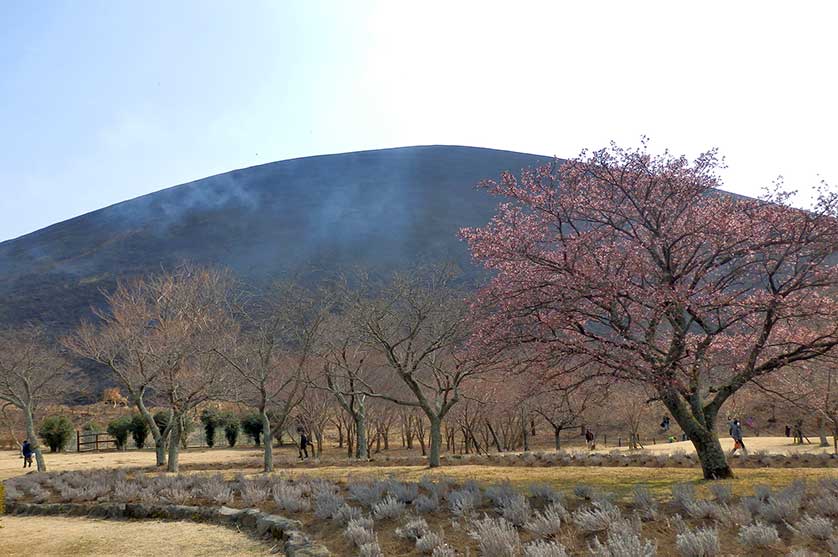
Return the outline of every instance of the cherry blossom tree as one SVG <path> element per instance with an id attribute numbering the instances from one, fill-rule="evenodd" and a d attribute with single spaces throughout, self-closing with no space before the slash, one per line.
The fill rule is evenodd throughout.
<path id="1" fill-rule="evenodd" d="M 510 173 L 481 185 L 492 194 L 507 198 L 487 227 L 462 230 L 475 258 L 496 274 L 479 295 L 484 312 L 475 343 L 488 349 L 525 346 L 537 355 L 545 373 L 560 374 L 567 362 L 589 361 L 592 375 L 648 384 L 696 447 L 706 479 L 732 477 L 716 432 L 717 417 L 725 401 L 754 379 L 770 375 L 792 364 L 818 359 L 832 352 L 838 341 L 838 303 L 834 295 L 838 274 L 832 255 L 838 251 L 838 222 L 835 217 L 838 197 L 823 187 L 807 211 L 790 207 L 790 194 L 776 187 L 758 201 L 718 192 L 718 157 L 713 150 L 692 161 L 668 154 L 650 155 L 645 146 L 625 150 L 614 145 L 563 163 L 557 162 L 522 172 L 520 180 Z"/>

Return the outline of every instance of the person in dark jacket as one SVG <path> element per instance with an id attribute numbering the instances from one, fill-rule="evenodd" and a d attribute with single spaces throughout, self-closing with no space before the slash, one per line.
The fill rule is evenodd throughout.
<path id="1" fill-rule="evenodd" d="M 297 426 L 297 432 L 300 437 L 299 458 L 301 459 L 305 458 L 306 459 L 310 457 L 307 451 L 307 448 L 310 444 L 307 436 L 302 426 Z"/>
<path id="2" fill-rule="evenodd" d="M 585 437 L 586 445 L 589 450 L 594 450 L 596 447 L 595 436 L 590 429 L 586 429 Z"/>
<path id="3" fill-rule="evenodd" d="M 730 455 L 731 457 L 737 450 L 741 449 L 744 456 L 747 456 L 747 450 L 744 444 L 742 437 L 741 425 L 738 419 L 735 419 L 730 422 L 729 428 L 729 432 L 734 441 L 734 445 Z"/>
<path id="4" fill-rule="evenodd" d="M 33 451 L 30 443 L 28 439 L 23 442 L 21 448 L 21 452 L 23 456 L 24 460 L 24 468 L 32 466 L 32 459 Z"/>

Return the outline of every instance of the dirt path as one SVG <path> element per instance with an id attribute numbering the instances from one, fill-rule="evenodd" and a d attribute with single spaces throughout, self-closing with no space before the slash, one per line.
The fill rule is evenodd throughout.
<path id="1" fill-rule="evenodd" d="M 240 556 L 244 557 L 269 555 L 269 549 L 266 545 L 226 528 L 217 526 L 180 522 L 162 522 L 156 521 L 126 522 L 106 521 L 77 518 L 3 516 L 0 520 L 0 545 L 0 553 L 9 556 L 93 556 L 146 557 L 150 555 L 176 555 L 180 557 L 213 555 Z"/>

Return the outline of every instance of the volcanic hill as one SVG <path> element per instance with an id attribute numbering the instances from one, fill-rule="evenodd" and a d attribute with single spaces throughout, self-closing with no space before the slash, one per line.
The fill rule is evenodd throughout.
<path id="1" fill-rule="evenodd" d="M 419 146 L 300 158 L 241 169 L 176 186 L 107 207 L 0 244 L 0 326 L 32 322 L 45 323 L 54 334 L 65 333 L 102 302 L 102 291 L 112 289 L 117 279 L 158 271 L 183 261 L 228 266 L 244 279 L 263 279 L 306 270 L 363 267 L 380 269 L 405 267 L 416 262 L 455 261 L 463 270 L 474 269 L 465 244 L 457 238 L 458 228 L 486 224 L 498 201 L 473 186 L 484 178 L 496 178 L 503 170 L 518 171 L 549 161 L 550 157 L 489 149 L 454 146 Z"/>

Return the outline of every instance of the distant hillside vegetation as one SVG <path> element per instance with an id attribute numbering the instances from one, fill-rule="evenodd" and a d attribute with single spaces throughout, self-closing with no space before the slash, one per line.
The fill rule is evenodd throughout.
<path id="1" fill-rule="evenodd" d="M 396 268 L 422 261 L 455 261 L 465 270 L 474 270 L 465 245 L 456 237 L 459 227 L 485 224 L 493 213 L 497 200 L 473 187 L 478 181 L 550 161 L 549 157 L 488 149 L 450 146 L 422 146 L 310 157 L 283 161 L 235 171 L 184 184 L 98 210 L 0 244 L 0 326 L 32 321 L 45 322 L 56 335 L 71 329 L 103 300 L 99 291 L 111 289 L 118 278 L 154 272 L 184 260 L 229 266 L 245 279 L 262 279 L 313 268 Z"/>

